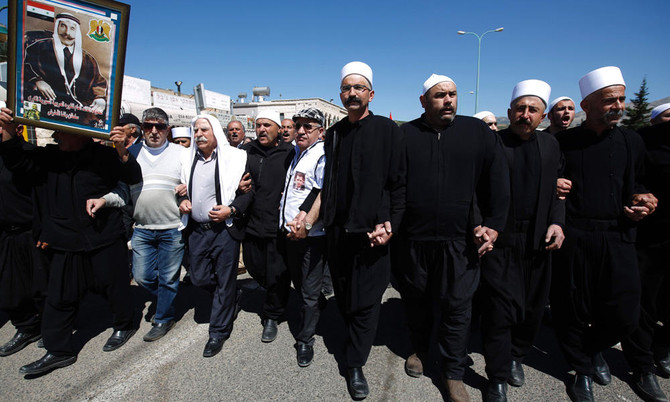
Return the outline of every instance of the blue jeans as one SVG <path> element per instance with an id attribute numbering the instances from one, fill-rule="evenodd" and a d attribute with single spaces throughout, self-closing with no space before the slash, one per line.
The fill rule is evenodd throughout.
<path id="1" fill-rule="evenodd" d="M 175 315 L 174 301 L 178 290 L 180 269 L 184 250 L 184 245 L 181 232 L 176 229 L 156 230 L 151 230 L 135 228 L 131 241 L 133 252 L 133 276 L 136 282 L 157 297 L 155 323 L 163 323 L 173 320 Z"/>

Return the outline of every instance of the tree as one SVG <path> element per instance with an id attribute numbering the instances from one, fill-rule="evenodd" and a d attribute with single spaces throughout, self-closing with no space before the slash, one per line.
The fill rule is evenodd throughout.
<path id="1" fill-rule="evenodd" d="M 632 105 L 626 108 L 626 118 L 621 122 L 625 127 L 636 131 L 650 124 L 648 118 L 651 109 L 648 102 L 648 94 L 646 76 L 645 76 L 642 81 L 639 92 L 635 93 L 635 97 L 631 101 Z"/>

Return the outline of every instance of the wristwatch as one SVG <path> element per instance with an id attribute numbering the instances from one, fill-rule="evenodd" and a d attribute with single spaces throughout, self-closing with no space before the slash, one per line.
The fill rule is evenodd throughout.
<path id="1" fill-rule="evenodd" d="M 306 231 L 310 231 L 311 230 L 313 225 L 312 224 L 312 223 L 305 221 L 305 225 L 304 226 Z"/>

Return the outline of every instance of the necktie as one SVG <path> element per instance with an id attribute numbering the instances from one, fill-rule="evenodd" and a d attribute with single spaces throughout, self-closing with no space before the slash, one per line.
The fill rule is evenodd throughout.
<path id="1" fill-rule="evenodd" d="M 71 50 L 70 52 L 69 48 L 65 47 L 63 50 L 64 54 L 64 59 L 65 71 L 68 84 L 71 82 L 75 74 Z"/>

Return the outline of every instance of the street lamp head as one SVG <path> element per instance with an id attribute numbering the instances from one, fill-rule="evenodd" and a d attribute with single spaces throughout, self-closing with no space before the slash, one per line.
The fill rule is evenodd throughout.
<path id="1" fill-rule="evenodd" d="M 503 31 L 504 27 L 502 27 L 495 29 L 495 32 L 499 32 Z"/>
<path id="2" fill-rule="evenodd" d="M 456 34 L 463 35 L 467 32 L 460 30 L 456 32 L 458 33 Z"/>

